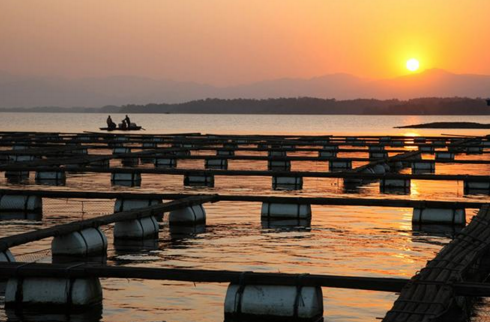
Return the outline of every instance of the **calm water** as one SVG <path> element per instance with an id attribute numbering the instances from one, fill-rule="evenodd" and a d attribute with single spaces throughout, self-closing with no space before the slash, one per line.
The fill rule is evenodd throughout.
<path id="1" fill-rule="evenodd" d="M 208 216 L 206 227 L 186 232 L 172 230 L 163 222 L 158 239 L 132 250 L 112 244 L 112 227 L 104 227 L 109 240 L 108 265 L 213 269 L 389 277 L 411 277 L 449 241 L 455 230 L 450 227 L 411 227 L 412 209 L 401 208 L 329 206 L 313 206 L 311 226 L 279 227 L 260 220 L 260 203 L 221 202 L 205 205 Z M 394 130 L 391 126 L 438 121 L 473 121 L 490 123 L 490 117 L 349 116 L 165 115 L 133 115 L 132 119 L 146 128 L 148 133 L 200 132 L 205 133 L 226 133 L 385 134 L 438 135 L 443 133 L 484 135 L 483 131 L 422 130 Z M 103 279 L 104 308 L 93 316 L 77 317 L 36 315 L 26 320 L 129 321 L 222 321 L 224 299 L 227 285 L 117 279 Z M 380 193 L 377 182 L 367 185 L 354 192 L 344 190 L 341 180 L 306 178 L 303 191 L 272 191 L 270 178 L 252 177 L 216 177 L 216 188 L 184 188 L 182 176 L 158 175 L 143 175 L 141 188 L 112 187 L 107 174 L 89 175 L 68 175 L 66 187 L 43 186 L 43 189 L 63 189 L 72 190 L 180 192 L 275 195 L 328 196 L 453 200 L 490 199 L 482 195 L 464 195 L 462 183 L 448 182 L 412 181 L 411 192 L 406 195 L 389 195 Z M 398 295 L 391 293 L 347 290 L 324 288 L 325 321 L 375 321 L 389 310 Z M 0 237 L 112 212 L 115 200 L 64 200 L 45 199 L 43 221 L 9 220 L 0 221 Z M 65 131 L 69 132 L 94 131 L 105 122 L 105 114 L 24 114 L 2 113 L 0 119 L 0 130 Z M 11 249 L 19 261 L 52 261 L 49 253 L 50 239 Z M 490 165 L 459 166 L 452 164 L 437 164 L 436 173 L 469 174 L 490 173 Z M 293 170 L 310 171 L 329 171 L 326 162 L 293 162 Z M 229 169 L 266 169 L 266 162 L 231 160 Z M 32 176 L 25 186 L 8 185 L 2 174 L 0 184 L 14 188 L 39 189 Z M 203 168 L 203 160 L 179 161 L 179 168 Z M 0 320 L 21 321 L 22 317 L 0 309 Z M 462 159 L 485 159 L 486 155 L 457 155 Z M 366 157 L 364 153 L 346 153 L 340 156 Z M 467 221 L 471 219 L 477 210 L 467 210 Z M 114 120 L 122 119 L 124 115 L 116 115 Z M 121 166 L 115 160 L 111 166 Z M 427 160 L 434 156 L 424 155 Z"/>
<path id="2" fill-rule="evenodd" d="M 351 135 L 356 133 L 369 134 L 411 134 L 438 135 L 442 133 L 452 134 L 462 132 L 458 130 L 449 130 L 393 129 L 394 126 L 443 121 L 461 121 L 490 123 L 490 116 L 368 116 L 346 115 L 211 115 L 189 114 L 135 114 L 130 116 L 132 121 L 146 128 L 146 133 L 169 133 L 186 132 L 251 134 L 255 133 L 280 134 L 292 133 L 301 134 L 336 134 Z M 18 113 L 0 113 L 0 130 L 7 131 L 50 131 L 69 132 L 98 131 L 100 127 L 106 126 L 106 114 L 82 114 Z M 112 114 L 113 120 L 117 123 L 124 118 L 124 114 Z M 485 134 L 489 131 L 473 130 L 465 130 L 471 134 Z"/>

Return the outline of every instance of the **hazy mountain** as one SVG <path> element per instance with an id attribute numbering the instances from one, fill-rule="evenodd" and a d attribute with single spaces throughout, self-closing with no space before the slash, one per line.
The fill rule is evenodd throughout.
<path id="1" fill-rule="evenodd" d="M 99 107 L 107 105 L 143 104 L 154 103 L 178 103 L 207 98 L 221 98 L 225 99 L 240 98 L 314 97 L 343 99 L 367 98 L 388 99 L 392 98 L 405 99 L 420 97 L 485 97 L 490 96 L 490 76 L 455 74 L 436 69 L 392 79 L 374 80 L 361 78 L 346 74 L 334 74 L 308 79 L 279 79 L 238 86 L 220 87 L 189 82 L 179 82 L 168 80 L 157 80 L 139 77 L 125 76 L 98 78 L 69 79 L 42 77 L 23 77 L 0 72 L 0 107 L 6 108 L 14 107 L 54 106 L 67 107 L 77 106 L 90 107 Z"/>
<path id="2" fill-rule="evenodd" d="M 382 99 L 393 98 L 406 99 L 420 97 L 452 97 L 456 96 L 463 97 L 490 97 L 490 76 L 486 75 L 455 74 L 439 69 L 431 69 L 418 74 L 410 75 L 392 79 L 381 80 L 372 82 L 368 88 L 368 93 L 374 97 Z"/>

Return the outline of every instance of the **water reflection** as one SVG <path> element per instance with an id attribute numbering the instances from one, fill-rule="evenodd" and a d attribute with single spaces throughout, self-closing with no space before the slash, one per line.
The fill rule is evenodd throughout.
<path id="1" fill-rule="evenodd" d="M 266 229 L 272 231 L 278 232 L 301 231 L 311 231 L 311 219 L 272 219 L 262 218 L 261 225 L 262 229 Z"/>
<path id="2" fill-rule="evenodd" d="M 41 308 L 32 308 L 20 307 L 15 309 L 7 308 L 5 310 L 8 322 L 74 322 L 101 321 L 103 309 L 102 303 L 97 305 L 94 305 L 87 308 L 80 309 L 76 308 L 58 308 L 50 305 L 46 305 Z"/>
<path id="3" fill-rule="evenodd" d="M 107 255 L 89 256 L 83 257 L 69 256 L 57 255 L 53 255 L 52 258 L 52 262 L 54 263 L 67 264 L 74 263 L 72 264 L 81 263 L 79 264 L 84 263 L 88 264 L 92 263 L 99 264 L 106 264 L 107 262 Z"/>
<path id="4" fill-rule="evenodd" d="M 263 317 L 251 315 L 247 315 L 249 316 L 242 316 L 238 318 L 239 317 L 226 316 L 224 322 L 289 322 L 299 321 L 310 322 L 325 322 L 324 317 L 317 318 L 313 319 L 287 318 L 279 318 Z"/>
<path id="5" fill-rule="evenodd" d="M 7 183 L 14 184 L 27 184 L 29 181 L 29 171 L 6 171 L 5 173 L 5 177 L 7 181 Z"/>
<path id="6" fill-rule="evenodd" d="M 432 224 L 416 224 L 414 223 L 412 227 L 414 237 L 415 236 L 430 236 L 447 237 L 452 239 L 457 234 L 465 227 L 462 225 L 454 225 Z"/>
<path id="7" fill-rule="evenodd" d="M 202 234 L 206 232 L 206 225 L 204 224 L 199 224 L 197 225 L 192 225 L 188 226 L 182 225 L 170 225 L 169 227 L 170 237 L 173 243 L 178 242 L 188 239 L 193 238 L 195 238 L 198 234 Z"/>
<path id="8" fill-rule="evenodd" d="M 488 189 L 478 189 L 464 187 L 464 194 L 466 195 L 483 196 L 489 196 L 490 194 L 490 190 Z"/>
<path id="9" fill-rule="evenodd" d="M 10 212 L 0 212 L 0 221 L 42 221 L 43 215 L 42 213 L 26 212 L 12 212 L 8 211 Z M 20 224 L 19 222 L 15 222 L 15 224 Z"/>
<path id="10" fill-rule="evenodd" d="M 113 244 L 116 255 L 123 255 L 131 253 L 140 252 L 146 252 L 156 250 L 158 250 L 159 244 L 159 240 L 155 238 L 150 238 L 152 239 L 133 240 L 115 239 Z"/>
<path id="11" fill-rule="evenodd" d="M 260 221 L 260 203 L 220 203 L 208 205 L 212 215 L 208 217 L 208 226 L 172 226 L 162 232 L 164 236 L 159 241 L 155 239 L 126 242 L 114 241 L 114 255 L 108 258 L 109 265 L 135 265 L 147 267 L 184 267 L 204 269 L 251 270 L 262 271 L 341 275 L 410 277 L 439 251 L 462 227 L 431 225 L 412 225 L 411 209 L 368 207 L 313 206 L 313 220 L 309 222 Z M 489 193 L 461 196 L 462 186 L 456 182 L 412 180 L 410 192 L 381 195 L 377 181 L 351 187 L 338 183 L 343 180 L 306 178 L 303 191 L 272 191 L 270 177 L 218 177 L 215 189 L 183 187 L 181 176 L 143 174 L 142 187 L 137 189 L 120 186 L 111 187 L 109 174 L 70 176 L 65 190 L 84 190 L 144 192 L 208 193 L 325 197 L 350 197 L 344 193 L 357 193 L 361 197 L 413 199 L 432 199 L 453 201 L 471 198 L 486 201 Z M 168 318 L 177 322 L 196 320 L 211 322 L 223 320 L 223 301 L 226 286 L 213 284 L 172 283 L 159 281 L 104 279 L 104 320 L 131 321 L 154 321 Z M 387 312 L 397 294 L 330 289 L 324 300 L 326 320 L 337 321 L 371 321 Z M 74 205 L 51 201 L 46 202 L 45 221 L 38 224 L 44 226 L 73 221 L 83 215 L 90 217 L 112 212 L 113 202 L 86 204 L 74 212 Z M 292 162 L 292 169 L 304 171 L 327 171 L 327 162 Z M 266 162 L 230 161 L 230 169 L 266 169 Z M 22 223 L 8 223 L 9 228 L 2 231 L 2 235 L 27 232 L 33 229 Z M 436 171 L 458 174 L 462 171 L 469 171 L 469 167 L 455 167 L 439 164 Z M 0 320 L 18 321 L 20 317 L 1 311 Z M 57 320 L 56 316 L 47 318 L 43 315 L 23 320 Z M 20 252 L 32 251 L 33 245 L 18 246 Z M 478 165 L 470 171 L 485 173 L 486 167 Z M 79 317 L 84 321 L 98 321 L 100 315 L 93 317 Z M 196 167 L 191 161 L 178 164 L 183 167 Z M 367 156 L 367 152 L 348 154 L 353 157 Z M 18 220 L 35 220 L 32 214 Z M 20 186 L 26 189 L 39 189 L 34 186 Z M 78 317 L 71 315 L 71 321 L 77 321 Z M 16 220 L 7 216 L 4 220 Z M 402 169 L 408 174 L 411 169 Z"/>
<path id="12" fill-rule="evenodd" d="M 401 195 L 409 195 L 410 193 L 410 187 L 388 187 L 380 185 L 380 192 L 384 194 Z"/>

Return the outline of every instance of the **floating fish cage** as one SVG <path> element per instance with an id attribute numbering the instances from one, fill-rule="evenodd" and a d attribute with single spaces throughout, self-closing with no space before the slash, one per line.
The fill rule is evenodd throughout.
<path id="1" fill-rule="evenodd" d="M 325 136 L 231 135 L 179 134 L 165 135 L 37 133 L 18 133 L 0 132 L 0 170 L 4 172 L 4 185 L 0 190 L 0 220 L 43 225 L 50 212 L 68 213 L 68 201 L 81 204 L 80 217 L 73 216 L 61 223 L 51 220 L 50 224 L 18 234 L 7 233 L 0 238 L 0 269 L 5 285 L 5 307 L 17 309 L 44 306 L 63 313 L 76 307 L 85 310 L 103 302 L 105 289 L 101 279 L 154 279 L 196 283 L 226 283 L 226 292 L 222 300 L 225 320 L 318 321 L 324 317 L 324 289 L 328 287 L 402 293 L 383 321 L 396 321 L 402 316 L 418 316 L 412 320 L 438 317 L 441 321 L 448 317 L 445 309 L 462 310 L 472 303 L 465 298 L 490 295 L 488 287 L 483 284 L 486 267 L 483 258 L 490 248 L 490 207 L 488 200 L 490 181 L 485 174 L 464 173 L 465 166 L 488 165 L 489 142 L 486 137 Z M 214 204 L 218 204 L 232 217 L 237 206 L 244 203 L 257 205 L 247 209 L 247 218 L 257 217 L 258 225 L 249 224 L 243 231 L 262 229 L 264 235 L 284 232 L 284 238 L 315 238 L 315 226 L 318 220 L 328 221 L 321 209 L 331 207 L 356 207 L 409 208 L 408 220 L 414 233 L 448 235 L 438 227 L 450 227 L 452 240 L 413 279 L 314 274 L 308 275 L 308 265 L 300 266 L 305 273 L 281 273 L 264 266 L 256 272 L 219 270 L 167 268 L 143 265 L 110 265 L 111 254 L 157 254 L 169 245 L 184 252 L 201 238 L 223 228 L 212 223 Z M 466 199 L 445 200 L 425 198 L 422 183 L 444 183 Z M 49 260 L 27 261 L 16 254 L 17 247 L 39 243 L 48 241 Z M 86 203 L 105 202 L 111 209 L 85 211 Z M 448 167 L 459 167 L 464 172 L 453 174 L 445 172 Z M 47 210 L 47 204 L 58 202 L 56 209 Z M 479 209 L 473 218 L 468 209 Z M 427 296 L 429 288 L 436 290 L 431 297 Z M 368 191 L 361 197 L 355 196 L 360 191 Z M 220 243 L 213 245 L 219 253 Z M 168 261 L 178 260 L 169 256 Z"/>

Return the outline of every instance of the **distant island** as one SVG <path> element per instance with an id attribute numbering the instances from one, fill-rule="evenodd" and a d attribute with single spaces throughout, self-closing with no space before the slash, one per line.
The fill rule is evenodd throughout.
<path id="1" fill-rule="evenodd" d="M 474 122 L 435 122 L 431 123 L 420 124 L 404 126 L 393 127 L 396 128 L 402 129 L 405 128 L 410 128 L 433 129 L 490 129 L 490 124 L 486 124 Z"/>
<path id="2" fill-rule="evenodd" d="M 8 108 L 0 109 L 0 112 L 36 112 L 59 113 L 155 113 L 178 114 L 273 114 L 334 115 L 345 114 L 368 115 L 490 115 L 490 106 L 487 106 L 485 99 L 453 97 L 449 98 L 421 98 L 405 100 L 392 99 L 388 100 L 367 99 L 340 100 L 305 97 L 297 98 L 249 99 L 211 99 L 195 100 L 184 103 L 168 104 L 164 103 L 140 105 L 106 106 L 98 108 L 72 107 L 74 108 L 52 107 Z"/>

